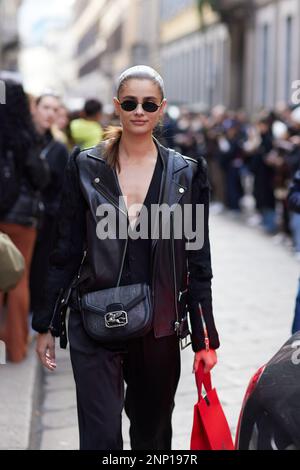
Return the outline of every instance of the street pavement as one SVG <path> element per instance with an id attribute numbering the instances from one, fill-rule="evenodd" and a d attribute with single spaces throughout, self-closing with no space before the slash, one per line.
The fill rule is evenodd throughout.
<path id="1" fill-rule="evenodd" d="M 19 364 L 10 364 L 0 365 L 0 450 L 11 449 L 16 449 L 20 450 L 28 448 L 30 444 L 32 415 L 32 404 L 36 397 L 35 391 L 40 378 L 40 370 L 35 357 L 33 345 L 31 345 L 30 352 L 26 360 Z"/>
<path id="2" fill-rule="evenodd" d="M 215 318 L 221 339 L 221 347 L 218 353 L 218 363 L 213 372 L 212 378 L 234 435 L 243 398 L 249 381 L 254 372 L 274 355 L 290 335 L 290 326 L 292 321 L 299 270 L 299 266 L 287 247 L 274 245 L 272 239 L 257 228 L 250 227 L 245 223 L 232 219 L 227 215 L 213 215 L 211 219 L 210 230 L 214 276 L 213 283 L 213 294 Z M 18 366 L 10 365 L 0 366 L 0 448 L 78 449 L 78 437 L 75 393 L 68 351 L 57 350 L 57 370 L 53 373 L 46 371 L 41 374 L 32 349 L 32 353 L 26 362 Z M 173 417 L 173 449 L 188 450 L 193 414 L 193 406 L 197 398 L 192 370 L 193 354 L 190 348 L 182 352 L 182 372 L 176 399 L 176 405 Z M 124 415 L 123 424 L 124 447 L 129 450 L 128 421 Z M 36 390 L 40 382 L 41 394 Z M 30 428 L 29 415 L 32 419 Z"/>

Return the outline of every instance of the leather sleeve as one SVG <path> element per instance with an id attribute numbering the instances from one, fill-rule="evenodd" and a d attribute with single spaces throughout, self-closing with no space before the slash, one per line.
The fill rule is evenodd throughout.
<path id="1" fill-rule="evenodd" d="M 79 184 L 78 172 L 76 164 L 76 156 L 80 153 L 80 149 L 75 149 L 70 157 L 66 168 L 64 180 L 62 198 L 59 213 L 56 234 L 55 247 L 50 256 L 50 264 L 45 288 L 46 292 L 46 300 L 43 310 L 39 312 L 34 312 L 32 323 L 33 329 L 41 333 L 47 332 L 51 323 L 56 302 L 62 289 L 66 289 L 72 281 L 80 265 L 84 249 L 86 232 L 85 223 L 85 218 L 86 206 Z"/>
<path id="2" fill-rule="evenodd" d="M 207 165 L 205 160 L 201 158 L 198 164 L 198 170 L 194 178 L 192 192 L 193 214 L 193 219 L 195 218 L 195 213 L 194 208 L 196 204 L 204 204 L 204 218 L 203 222 L 204 232 L 204 243 L 201 249 L 188 252 L 188 268 L 189 272 L 188 291 L 188 299 L 191 325 L 192 329 L 192 347 L 195 352 L 205 348 L 205 343 L 203 323 L 199 307 L 201 305 L 204 321 L 208 334 L 210 349 L 217 349 L 220 344 L 217 330 L 214 322 L 212 300 L 211 281 L 213 276 L 212 272 L 209 233 L 209 216 L 210 186 L 207 173 Z M 193 230 L 195 230 L 195 219 L 193 221 Z"/>

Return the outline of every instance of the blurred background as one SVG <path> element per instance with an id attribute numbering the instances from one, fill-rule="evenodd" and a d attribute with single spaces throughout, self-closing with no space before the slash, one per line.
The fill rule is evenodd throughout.
<path id="1" fill-rule="evenodd" d="M 88 0 L 54 0 L 50 2 L 34 0 L 0 0 L 0 68 L 20 73 L 27 92 L 38 94 L 46 88 L 54 88 L 68 100 L 88 97 L 92 89 L 105 103 L 111 103 L 113 81 L 120 72 L 131 65 L 142 63 L 151 65 L 158 69 L 165 78 L 169 102 L 187 105 L 198 111 L 208 111 L 213 105 L 221 104 L 231 109 L 242 108 L 251 113 L 264 106 L 269 108 L 291 101 L 291 83 L 300 77 L 299 40 L 300 6 L 298 0 Z"/>
<path id="2" fill-rule="evenodd" d="M 145 64 L 156 68 L 164 78 L 168 105 L 162 125 L 157 130 L 157 136 L 163 144 L 191 157 L 205 156 L 207 162 L 211 186 L 211 234 L 214 278 L 213 283 L 215 317 L 221 337 L 220 361 L 214 376 L 231 429 L 235 432 L 244 393 L 251 375 L 277 351 L 291 333 L 300 329 L 300 287 L 298 283 L 300 252 L 300 172 L 298 178 L 299 208 L 288 205 L 289 189 L 300 166 L 300 0 L 0 0 L 0 77 L 7 85 L 7 106 L 0 105 L 0 141 L 14 148 L 16 160 L 30 160 L 30 178 L 23 172 L 33 207 L 40 209 L 28 215 L 29 220 L 20 220 L 13 205 L 0 212 L 0 230 L 8 234 L 25 257 L 26 275 L 18 285 L 3 296 L 0 291 L 0 345 L 6 344 L 6 362 L 1 358 L 0 417 L 0 449 L 72 449 L 78 447 L 75 395 L 68 355 L 58 351 L 58 370 L 54 376 L 40 369 L 33 347 L 34 332 L 30 328 L 31 313 L 42 308 L 45 292 L 45 277 L 53 243 L 65 167 L 70 150 L 76 145 L 86 149 L 99 143 L 108 124 L 118 124 L 112 105 L 115 81 L 121 72 L 132 65 Z M 184 365 L 174 417 L 174 449 L 188 449 L 192 418 L 192 404 L 196 398 L 192 364 L 192 351 L 183 354 Z M 15 197 L 24 196 L 22 187 L 17 189 Z M 15 233 L 11 232 L 11 222 L 18 225 Z M 40 160 L 41 154 L 47 163 L 47 169 Z M 128 432 L 124 445 L 129 446 Z"/>

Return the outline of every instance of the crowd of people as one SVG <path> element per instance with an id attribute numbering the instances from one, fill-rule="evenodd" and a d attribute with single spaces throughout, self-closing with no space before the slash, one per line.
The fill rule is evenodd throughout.
<path id="1" fill-rule="evenodd" d="M 111 123 L 116 124 L 118 120 L 114 114 L 104 112 L 101 102 L 95 98 L 87 100 L 82 110 L 70 112 L 59 97 L 50 91 L 38 97 L 26 96 L 22 85 L 11 80 L 6 80 L 6 104 L 0 107 L 0 161 L 1 165 L 0 186 L 0 232 L 7 234 L 23 256 L 25 264 L 24 272 L 17 285 L 6 292 L 0 292 L 0 339 L 6 343 L 8 360 L 19 363 L 27 356 L 29 329 L 29 314 L 42 308 L 45 297 L 44 288 L 50 254 L 52 249 L 63 183 L 64 171 L 69 153 L 75 145 L 83 149 L 97 145 L 105 136 L 105 130 Z M 208 164 L 211 187 L 212 210 L 219 212 L 227 211 L 237 217 L 250 212 L 248 220 L 251 224 L 260 224 L 268 234 L 279 235 L 292 242 L 296 257 L 300 258 L 300 215 L 288 207 L 288 187 L 300 165 L 300 108 L 282 108 L 274 112 L 262 112 L 252 121 L 242 112 L 231 112 L 220 106 L 215 107 L 208 115 L 170 106 L 156 132 L 161 143 L 191 157 L 204 156 Z"/>
<path id="2" fill-rule="evenodd" d="M 183 110 L 177 121 L 173 121 L 167 115 L 163 131 L 168 145 L 187 155 L 204 155 L 208 164 L 212 189 L 212 209 L 219 211 L 226 210 L 237 217 L 245 212 L 250 216 L 248 220 L 250 224 L 260 224 L 267 233 L 276 235 L 280 234 L 292 240 L 298 257 L 300 257 L 300 230 L 299 217 L 288 209 L 287 198 L 289 185 L 300 163 L 300 109 L 285 108 L 275 112 L 262 112 L 252 121 L 242 112 L 230 112 L 219 106 L 212 110 L 210 115 L 192 113 Z"/>

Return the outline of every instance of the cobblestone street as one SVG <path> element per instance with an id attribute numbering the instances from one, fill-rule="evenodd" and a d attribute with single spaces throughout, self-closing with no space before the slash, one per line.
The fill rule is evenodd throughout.
<path id="1" fill-rule="evenodd" d="M 213 382 L 217 389 L 233 433 L 235 431 L 243 397 L 249 380 L 258 367 L 271 358 L 289 336 L 297 284 L 298 266 L 287 248 L 274 245 L 271 239 L 259 231 L 223 216 L 211 216 L 211 237 L 214 274 L 213 291 L 215 316 L 221 339 L 221 348 L 219 352 L 219 362 L 213 373 Z M 67 352 L 58 351 L 58 368 L 54 374 L 45 373 L 45 395 L 42 410 L 42 430 L 40 444 L 41 449 L 78 449 L 77 423 L 74 386 Z M 182 374 L 178 390 L 173 421 L 174 434 L 173 449 L 188 449 L 192 420 L 193 405 L 196 400 L 196 391 L 192 369 L 193 354 L 190 349 L 182 352 Z M 129 449 L 128 424 L 125 416 L 123 421 L 125 448 Z"/>

